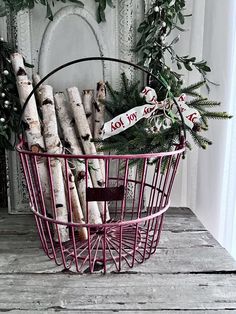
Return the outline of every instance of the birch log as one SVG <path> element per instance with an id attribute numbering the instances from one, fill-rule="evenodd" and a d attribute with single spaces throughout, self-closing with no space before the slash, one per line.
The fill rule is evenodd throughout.
<path id="1" fill-rule="evenodd" d="M 66 169 L 65 164 L 63 161 L 62 164 L 63 174 L 66 182 L 68 182 L 68 188 L 66 184 L 66 187 L 68 195 L 70 194 L 71 205 L 73 221 L 74 222 L 82 224 L 85 224 L 84 217 L 81 206 L 76 187 L 75 182 L 74 176 L 68 164 L 67 171 L 67 176 L 66 173 Z M 82 240 L 87 240 L 88 236 L 87 229 L 86 227 L 82 227 L 78 229 L 79 234 L 79 238 Z"/>
<path id="2" fill-rule="evenodd" d="M 105 107 L 104 102 L 106 98 L 106 87 L 104 82 L 102 81 L 101 81 L 97 83 L 97 89 L 96 98 L 94 104 L 94 138 L 97 139 L 101 139 L 102 132 L 101 130 L 104 124 Z"/>
<path id="3" fill-rule="evenodd" d="M 17 81 L 22 80 L 28 80 L 28 76 L 26 72 L 26 70 L 24 65 L 24 61 L 22 55 L 19 53 L 15 53 L 11 54 L 11 62 L 16 78 Z"/>
<path id="4" fill-rule="evenodd" d="M 53 154 L 60 154 L 62 151 L 62 145 L 58 135 L 57 123 L 56 118 L 54 103 L 53 94 L 53 90 L 51 86 L 47 85 L 43 85 L 41 88 L 41 108 L 43 117 L 44 131 L 44 135 L 47 152 Z M 68 222 L 67 205 L 66 201 L 62 170 L 61 161 L 57 158 L 50 158 L 50 164 L 52 175 L 53 190 L 51 191 L 54 195 L 55 201 L 55 208 L 54 206 L 55 214 L 55 220 L 62 222 Z M 58 241 L 60 236 L 61 241 L 65 242 L 69 240 L 69 232 L 67 226 L 58 224 L 58 234 L 56 229 L 54 233 L 54 240 Z"/>
<path id="5" fill-rule="evenodd" d="M 68 94 L 70 102 L 74 116 L 76 125 L 77 126 L 80 137 L 85 153 L 89 155 L 97 155 L 96 149 L 94 144 L 95 143 L 91 142 L 92 137 L 82 102 L 79 91 L 76 87 L 72 87 L 67 89 Z M 90 169 L 92 181 L 94 187 L 104 187 L 104 181 L 102 173 L 100 166 L 99 160 L 95 158 L 90 161 Z M 107 206 L 104 212 L 104 204 L 99 202 L 99 209 L 102 216 L 106 221 L 110 219 L 108 208 Z"/>
<path id="6" fill-rule="evenodd" d="M 34 95 L 30 99 L 28 104 L 26 108 L 25 108 L 23 120 L 24 126 L 25 131 L 28 143 L 29 149 L 34 152 L 44 151 L 45 147 L 43 137 L 41 133 L 41 127 L 37 109 L 36 101 Z M 21 105 L 22 106 L 24 105 L 25 101 L 32 90 L 33 89 L 32 84 L 29 80 L 24 66 L 23 57 L 19 53 L 15 53 L 11 55 L 11 60 L 13 68 L 16 78 L 18 92 Z"/>
<path id="7" fill-rule="evenodd" d="M 32 76 L 33 82 L 33 86 L 35 87 L 41 80 L 41 79 L 39 75 L 39 74 L 34 73 Z M 41 96 L 41 92 L 40 90 L 42 85 L 40 85 L 37 89 L 35 93 L 35 95 L 37 103 L 40 103 Z"/>
<path id="8" fill-rule="evenodd" d="M 66 145 L 72 154 L 77 155 L 82 155 L 83 153 L 80 146 L 75 130 L 74 126 L 73 117 L 69 109 L 64 93 L 56 93 L 54 97 L 55 99 L 55 105 L 58 118 L 59 122 L 61 126 L 64 138 Z M 76 168 L 77 180 L 77 185 L 81 206 L 85 216 L 88 223 L 94 224 L 98 224 L 102 223 L 100 214 L 97 202 L 88 202 L 88 218 L 86 211 L 86 189 L 85 164 L 84 160 L 80 160 L 73 166 Z M 88 187 L 92 187 L 92 184 L 89 172 L 88 174 L 87 183 Z"/>
<path id="9" fill-rule="evenodd" d="M 106 96 L 106 87 L 104 82 L 102 81 L 101 81 L 97 83 L 97 88 L 96 99 L 94 103 L 94 139 L 98 140 L 102 140 L 102 128 L 104 124 L 105 114 L 105 107 L 104 103 Z M 101 159 L 99 161 L 103 176 L 104 176 L 105 179 L 105 168 L 104 161 L 105 160 Z M 103 155 L 103 152 L 99 152 L 100 155 Z M 99 147 L 99 144 L 97 144 L 97 147 Z"/>
<path id="10" fill-rule="evenodd" d="M 45 151 L 45 146 L 43 137 L 41 133 L 41 125 L 37 109 L 36 100 L 33 94 L 24 112 L 23 119 L 26 137 L 29 149 L 33 152 L 41 152 Z M 11 55 L 11 60 L 16 79 L 20 102 L 22 108 L 28 96 L 32 90 L 32 83 L 28 79 L 24 65 L 23 58 L 19 53 L 15 53 Z M 44 201 L 45 208 L 48 213 L 52 214 L 50 192 L 47 167 L 43 158 L 38 158 L 37 164 Z"/>
<path id="11" fill-rule="evenodd" d="M 83 98 L 82 103 L 83 101 L 84 108 L 88 122 L 92 135 L 93 133 L 94 126 L 93 123 L 93 108 L 94 94 L 94 90 L 83 90 Z"/>

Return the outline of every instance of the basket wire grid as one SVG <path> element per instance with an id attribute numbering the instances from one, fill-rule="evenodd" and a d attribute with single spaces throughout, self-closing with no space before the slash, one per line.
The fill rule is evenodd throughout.
<path id="1" fill-rule="evenodd" d="M 100 270 L 106 272 L 111 270 L 120 271 L 128 267 L 132 268 L 135 264 L 144 262 L 156 251 L 162 230 L 164 214 L 169 207 L 171 190 L 173 185 L 180 159 L 185 149 L 185 136 L 180 135 L 180 143 L 176 146 L 176 150 L 171 152 L 136 155 L 74 155 L 64 154 L 34 153 L 26 149 L 25 143 L 21 140 L 17 147 L 21 160 L 30 198 L 31 209 L 34 215 L 42 247 L 47 256 L 65 269 L 70 269 L 79 272 L 92 272 Z M 71 192 L 69 186 L 69 169 L 71 164 L 79 160 L 85 164 L 86 190 L 86 206 L 85 223 L 74 222 L 73 211 L 71 201 Z M 56 206 L 51 163 L 55 158 L 65 165 L 66 175 L 64 180 L 68 213 L 68 222 L 58 221 L 56 213 Z M 105 173 L 104 188 L 92 188 L 88 186 L 88 179 L 90 168 L 90 163 L 96 159 L 102 159 L 105 166 Z M 105 209 L 102 215 L 102 224 L 91 224 L 88 220 L 89 202 L 102 201 L 104 208 L 108 205 L 111 218 L 108 222 Z M 50 76 L 64 67 L 80 62 L 94 60 L 115 61 L 128 64 L 138 68 L 151 75 L 148 71 L 123 60 L 101 57 L 91 57 L 70 62 L 52 71 L 37 84 L 25 102 L 24 109 L 28 101 L 38 87 Z M 46 207 L 46 203 L 39 172 L 38 161 L 46 163 L 50 192 L 50 202 L 52 211 L 50 214 Z M 63 243 L 59 230 L 63 226 L 69 231 L 69 240 Z M 127 201 L 128 185 L 132 185 L 133 197 L 131 204 Z M 79 231 L 85 227 L 88 235 L 86 240 L 81 240 Z M 149 160 L 153 158 L 157 159 L 155 165 L 150 165 Z M 132 169 L 134 176 L 130 177 L 128 172 Z M 144 206 L 144 193 L 147 197 Z M 138 163 L 142 166 L 133 166 Z"/>

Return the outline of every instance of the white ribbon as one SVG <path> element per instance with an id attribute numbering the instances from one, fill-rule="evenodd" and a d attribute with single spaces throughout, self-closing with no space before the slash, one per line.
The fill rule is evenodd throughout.
<path id="1" fill-rule="evenodd" d="M 147 104 L 140 106 L 135 107 L 124 113 L 117 116 L 111 120 L 105 123 L 102 130 L 103 132 L 103 139 L 106 139 L 110 137 L 118 134 L 133 126 L 134 125 L 143 118 L 149 118 L 154 114 L 157 109 L 162 109 L 166 111 L 171 111 L 174 115 L 178 113 L 178 110 L 173 100 L 166 99 L 166 100 L 159 102 L 157 100 L 157 96 L 155 90 L 149 87 L 145 87 L 141 93 L 141 97 L 144 97 L 147 102 Z M 199 123 L 201 118 L 199 112 L 196 110 L 188 107 L 185 103 L 186 95 L 182 94 L 181 96 L 175 99 L 178 103 L 182 112 L 184 119 L 185 124 L 191 128 L 194 126 L 194 123 Z"/>

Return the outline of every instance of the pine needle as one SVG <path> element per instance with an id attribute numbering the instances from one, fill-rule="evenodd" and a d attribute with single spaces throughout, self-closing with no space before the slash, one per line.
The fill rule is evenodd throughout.
<path id="1" fill-rule="evenodd" d="M 196 92 L 192 91 L 185 91 L 184 93 L 189 96 L 196 97 L 197 98 L 204 99 L 204 97 L 200 94 Z"/>
<path id="2" fill-rule="evenodd" d="M 213 119 L 230 119 L 234 116 L 228 114 L 227 112 L 206 112 L 201 116 L 204 117 L 205 117 Z"/>
<path id="3" fill-rule="evenodd" d="M 212 141 L 208 139 L 207 138 L 202 136 L 196 132 L 195 132 L 189 128 L 189 131 L 196 145 L 202 148 L 202 149 L 206 149 L 208 145 L 212 145 Z"/>
<path id="4" fill-rule="evenodd" d="M 220 106 L 221 104 L 220 102 L 208 100 L 206 97 L 205 99 L 201 99 L 193 100 L 187 103 L 188 106 L 197 108 L 200 107 L 211 107 Z"/>
<path id="5" fill-rule="evenodd" d="M 202 81 L 200 81 L 196 83 L 192 84 L 191 85 L 181 89 L 181 92 L 184 93 L 188 93 L 200 88 L 206 84 L 206 81 L 204 80 Z"/>

